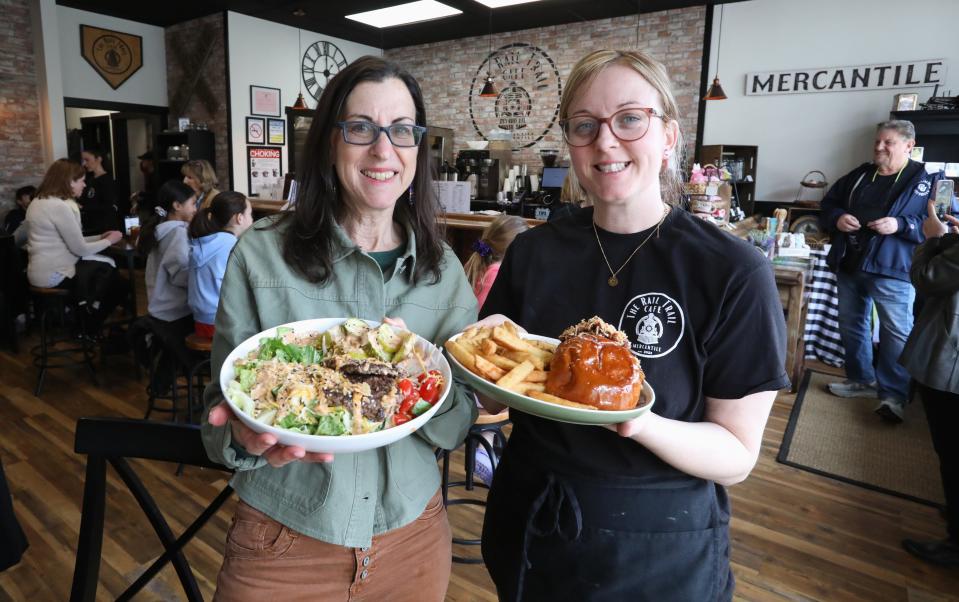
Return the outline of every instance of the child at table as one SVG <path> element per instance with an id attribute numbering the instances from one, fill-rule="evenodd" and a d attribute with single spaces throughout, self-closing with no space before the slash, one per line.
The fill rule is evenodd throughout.
<path id="1" fill-rule="evenodd" d="M 495 280 L 501 262 L 509 246 L 517 235 L 529 229 L 525 220 L 518 216 L 502 214 L 495 218 L 483 231 L 480 238 L 473 246 L 474 250 L 464 267 L 468 280 L 472 286 L 481 308 Z"/>
<path id="2" fill-rule="evenodd" d="M 220 192 L 213 198 L 209 208 L 199 210 L 188 227 L 190 252 L 189 263 L 188 302 L 193 314 L 195 331 L 198 336 L 212 339 L 214 332 L 213 324 L 219 302 L 220 290 L 229 256 L 239 236 L 252 225 L 252 206 L 244 195 L 234 191 Z"/>

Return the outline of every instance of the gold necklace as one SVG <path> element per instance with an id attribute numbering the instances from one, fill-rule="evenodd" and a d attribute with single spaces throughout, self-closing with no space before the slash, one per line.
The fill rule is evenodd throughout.
<path id="1" fill-rule="evenodd" d="M 669 212 L 669 206 L 665 205 L 664 211 L 662 217 L 656 225 L 654 231 L 649 234 L 634 250 L 620 267 L 614 271 L 606 255 L 599 238 L 597 229 L 594 220 L 592 224 L 595 236 L 602 255 L 611 275 L 607 281 L 610 287 L 614 287 L 618 285 L 617 275 L 624 269 L 629 262 L 636 254 L 655 234 L 658 239 L 659 230 Z"/>

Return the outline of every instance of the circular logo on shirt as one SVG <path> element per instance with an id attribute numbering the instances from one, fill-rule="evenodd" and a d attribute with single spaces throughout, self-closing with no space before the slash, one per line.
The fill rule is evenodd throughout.
<path id="1" fill-rule="evenodd" d="M 925 196 L 929 193 L 930 189 L 930 183 L 925 180 L 921 180 L 916 187 L 916 193 L 921 196 Z"/>
<path id="2" fill-rule="evenodd" d="M 685 327 L 685 319 L 683 310 L 675 300 L 663 293 L 651 292 L 636 296 L 627 304 L 621 317 L 618 328 L 626 333 L 629 338 L 632 352 L 642 358 L 655 358 L 665 356 L 675 349 L 683 335 Z"/>

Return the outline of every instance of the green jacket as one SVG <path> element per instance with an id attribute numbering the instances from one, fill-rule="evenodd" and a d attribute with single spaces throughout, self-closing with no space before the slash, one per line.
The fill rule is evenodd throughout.
<path id="1" fill-rule="evenodd" d="M 929 239 L 917 248 L 913 257 L 910 275 L 918 294 L 925 297 L 923 308 L 907 341 L 899 361 L 918 382 L 938 390 L 959 394 L 959 235 L 948 234 L 940 238 Z"/>
<path id="2" fill-rule="evenodd" d="M 231 483 L 242 500 L 296 531 L 325 542 L 352 547 L 369 547 L 372 536 L 406 525 L 419 516 L 441 483 L 433 448 L 453 449 L 462 442 L 477 413 L 471 390 L 457 382 L 437 413 L 413 435 L 388 446 L 363 453 L 337 455 L 331 464 L 292 463 L 277 469 L 232 443 L 230 427 L 213 427 L 204 419 L 202 428 L 204 444 L 211 459 L 237 470 Z M 238 240 L 227 265 L 216 318 L 212 354 L 212 374 L 218 375 L 224 359 L 237 344 L 260 331 L 291 321 L 328 317 L 356 317 L 379 321 L 385 316 L 402 318 L 411 330 L 438 345 L 477 319 L 477 302 L 458 259 L 447 246 L 440 281 L 433 285 L 422 282 L 414 287 L 408 278 L 416 261 L 414 233 L 407 227 L 407 247 L 387 281 L 375 260 L 361 250 L 337 226 L 334 257 L 334 278 L 324 286 L 312 284 L 293 271 L 282 259 L 280 230 L 270 227 L 275 218 L 266 218 L 258 222 Z M 204 394 L 207 409 L 223 400 L 216 375 Z"/>

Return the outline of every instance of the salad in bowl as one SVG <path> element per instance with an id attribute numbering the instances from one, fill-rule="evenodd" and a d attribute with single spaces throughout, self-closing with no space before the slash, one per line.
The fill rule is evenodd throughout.
<path id="1" fill-rule="evenodd" d="M 352 318 L 308 320 L 286 324 L 261 332 L 241 343 L 226 359 L 220 373 L 221 388 L 228 402 L 241 421 L 254 431 L 273 433 L 282 445 L 297 445 L 314 452 L 351 452 L 368 450 L 388 444 L 410 434 L 428 421 L 449 393 L 452 382 L 449 364 L 435 346 L 413 333 L 384 324 Z"/>

